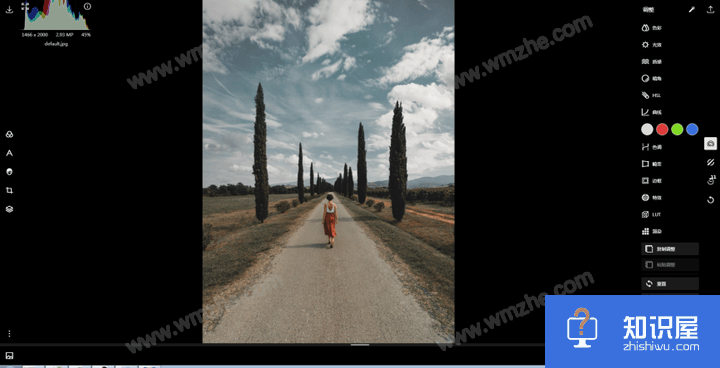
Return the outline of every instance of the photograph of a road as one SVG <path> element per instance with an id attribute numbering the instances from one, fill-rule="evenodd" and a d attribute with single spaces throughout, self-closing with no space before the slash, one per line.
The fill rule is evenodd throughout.
<path id="1" fill-rule="evenodd" d="M 332 250 L 322 228 L 323 202 L 314 208 L 304 222 L 290 237 L 280 253 L 274 257 L 270 270 L 252 287 L 254 292 L 245 294 L 226 307 L 225 313 L 214 330 L 204 337 L 204 343 L 435 343 L 443 339 L 434 327 L 438 325 L 409 293 L 404 293 L 402 284 L 390 266 L 382 259 L 374 243 L 340 202 L 336 203 L 339 221 L 336 227 L 337 236 Z"/>

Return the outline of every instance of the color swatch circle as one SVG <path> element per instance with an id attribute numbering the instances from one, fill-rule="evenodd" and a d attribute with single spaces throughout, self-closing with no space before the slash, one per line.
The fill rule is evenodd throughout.
<path id="1" fill-rule="evenodd" d="M 689 135 L 693 136 L 697 134 L 699 129 L 697 125 L 693 123 L 692 123 L 687 126 L 686 130 Z"/>
<path id="2" fill-rule="evenodd" d="M 642 133 L 647 136 L 651 135 L 654 129 L 653 128 L 651 124 L 647 123 L 645 123 L 641 128 Z"/>
<path id="3" fill-rule="evenodd" d="M 662 136 L 666 135 L 668 132 L 668 127 L 666 124 L 662 123 L 656 127 L 656 129 L 657 133 Z"/>
<path id="4" fill-rule="evenodd" d="M 682 124 L 676 123 L 671 127 L 673 134 L 677 136 L 683 133 L 684 130 Z"/>

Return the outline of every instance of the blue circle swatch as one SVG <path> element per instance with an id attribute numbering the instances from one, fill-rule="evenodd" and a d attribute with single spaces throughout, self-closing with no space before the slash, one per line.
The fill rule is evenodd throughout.
<path id="1" fill-rule="evenodd" d="M 689 135 L 693 136 L 697 134 L 699 129 L 697 125 L 693 123 L 692 123 L 687 126 L 686 130 Z"/>

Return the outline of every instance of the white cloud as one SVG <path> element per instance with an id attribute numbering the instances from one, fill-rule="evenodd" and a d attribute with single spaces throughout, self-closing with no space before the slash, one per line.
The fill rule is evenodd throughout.
<path id="1" fill-rule="evenodd" d="M 408 174 L 420 176 L 431 171 L 450 167 L 454 167 L 454 140 L 449 133 L 428 133 L 416 134 L 408 131 L 406 138 L 407 142 L 407 162 Z M 369 168 L 375 167 L 375 169 L 370 169 L 370 176 L 382 177 L 387 175 L 389 152 L 389 136 L 372 135 L 369 140 L 375 148 L 382 151 L 373 158 L 367 158 Z M 368 150 L 371 150 L 368 145 Z"/>
<path id="2" fill-rule="evenodd" d="M 228 132 L 231 129 L 238 129 L 247 130 L 248 127 L 250 127 L 250 124 L 242 124 L 236 123 L 232 124 L 225 121 L 221 119 L 213 118 L 203 114 L 203 130 L 224 134 Z"/>
<path id="3" fill-rule="evenodd" d="M 391 16 L 389 16 L 390 21 L 394 23 L 398 21 L 399 19 L 395 17 Z"/>
<path id="4" fill-rule="evenodd" d="M 395 35 L 395 34 L 394 30 L 392 30 L 388 32 L 385 37 L 387 39 L 383 44 L 378 47 L 381 47 L 387 45 L 392 41 Z"/>
<path id="5" fill-rule="evenodd" d="M 403 85 L 396 85 L 387 95 L 388 101 L 394 106 L 395 101 L 401 101 L 406 109 L 414 110 L 415 105 L 441 110 L 446 109 L 451 109 L 454 104 L 454 99 L 452 95 L 448 94 L 441 94 L 434 83 L 428 86 L 420 85 L 413 83 Z"/>
<path id="6" fill-rule="evenodd" d="M 301 15 L 298 9 L 290 7 L 286 8 L 283 8 L 283 12 L 287 23 L 293 26 L 295 30 L 299 30 L 302 26 L 302 22 Z"/>
<path id="7" fill-rule="evenodd" d="M 322 154 L 321 153 L 320 158 L 325 159 L 333 160 L 333 157 L 330 155 L 324 155 Z"/>
<path id="8" fill-rule="evenodd" d="M 279 66 L 271 68 L 266 66 L 261 70 L 257 71 L 256 74 L 261 80 L 276 80 L 280 79 L 284 80 L 287 78 L 287 74 L 290 69 L 290 66 Z"/>
<path id="9" fill-rule="evenodd" d="M 367 104 L 371 107 L 371 108 L 381 110 L 389 109 L 390 108 L 382 105 L 382 104 L 375 102 L 371 102 Z"/>
<path id="10" fill-rule="evenodd" d="M 444 91 L 450 91 L 454 96 L 454 78 L 455 74 L 454 63 L 454 52 L 440 55 L 440 59 L 441 63 L 435 71 L 435 75 L 442 85 L 438 88 L 441 88 L 440 92 L 444 94 L 443 90 Z"/>
<path id="11" fill-rule="evenodd" d="M 454 44 L 443 37 L 445 33 L 440 33 L 437 38 L 430 39 L 425 36 L 420 42 L 406 46 L 404 49 L 405 53 L 397 64 L 389 68 L 381 68 L 383 75 L 374 82 L 379 86 L 384 88 L 391 84 L 414 79 L 434 73 L 440 64 L 448 60 L 447 54 L 454 54 Z"/>
<path id="12" fill-rule="evenodd" d="M 298 148 L 297 147 L 293 145 L 273 139 L 273 138 L 268 137 L 266 142 L 267 148 L 282 148 L 294 150 Z"/>
<path id="13" fill-rule="evenodd" d="M 347 57 L 343 65 L 344 70 L 347 71 L 354 67 L 356 63 L 356 59 L 353 57 Z"/>
<path id="14" fill-rule="evenodd" d="M 292 165 L 291 167 L 295 170 L 295 174 L 297 174 L 298 161 L 299 157 L 297 154 L 291 154 L 285 158 L 284 163 Z M 303 168 L 307 167 L 308 171 L 309 169 L 310 163 L 313 162 L 307 155 L 303 154 Z"/>
<path id="15" fill-rule="evenodd" d="M 408 159 L 408 175 L 421 175 L 424 173 L 437 169 L 454 166 L 454 140 L 449 133 L 424 133 L 422 134 L 408 134 L 407 138 L 407 157 L 413 159 Z"/>
<path id="16" fill-rule="evenodd" d="M 346 75 L 344 74 L 340 74 L 342 75 L 338 76 L 337 80 L 339 80 L 344 81 L 346 77 Z"/>
<path id="17" fill-rule="evenodd" d="M 387 95 L 388 101 L 394 109 L 396 102 L 400 102 L 403 110 L 403 123 L 405 124 L 408 134 L 419 134 L 435 127 L 439 115 L 437 111 L 448 110 L 452 111 L 454 108 L 454 98 L 452 94 L 448 93 L 443 94 L 435 83 L 425 86 L 411 83 L 406 85 L 399 85 L 394 87 Z M 381 116 L 375 121 L 377 125 L 385 129 L 391 128 L 394 111 L 390 110 Z M 380 148 L 377 144 L 373 148 Z"/>
<path id="18" fill-rule="evenodd" d="M 203 44 L 203 71 L 208 72 L 215 72 L 223 74 L 227 74 L 228 70 L 219 60 L 218 55 L 220 53 L 220 49 L 211 46 L 205 42 Z"/>
<path id="19" fill-rule="evenodd" d="M 317 104 L 319 104 L 323 102 L 323 98 L 317 98 L 313 101 Z"/>
<path id="20" fill-rule="evenodd" d="M 268 163 L 267 168 L 268 174 L 279 175 L 281 174 L 281 171 L 275 167 L 269 164 Z"/>
<path id="21" fill-rule="evenodd" d="M 330 64 L 331 60 L 329 59 L 324 60 L 321 64 L 322 65 L 324 66 Z"/>
<path id="22" fill-rule="evenodd" d="M 342 61 L 342 58 L 335 63 L 322 68 L 312 74 L 312 80 L 316 80 L 322 77 L 326 77 L 326 78 L 331 76 L 338 71 L 339 68 Z"/>
<path id="23" fill-rule="evenodd" d="M 233 164 L 229 169 L 229 171 L 237 173 L 251 173 L 252 171 L 252 166 L 242 165 Z"/>
<path id="24" fill-rule="evenodd" d="M 417 132 L 421 132 L 434 127 L 434 124 L 438 117 L 437 113 L 434 109 L 423 107 L 414 108 L 415 106 L 413 103 L 409 102 L 403 105 L 403 109 L 408 112 L 403 111 L 403 122 L 405 125 L 407 130 Z M 414 110 L 409 110 L 411 105 Z"/>
<path id="25" fill-rule="evenodd" d="M 256 116 L 252 114 L 246 113 L 242 113 L 235 111 L 228 111 L 228 114 L 239 118 L 244 120 L 253 122 L 254 123 Z"/>
<path id="26" fill-rule="evenodd" d="M 368 94 L 363 97 L 366 99 L 372 99 L 373 97 L 372 95 Z"/>
<path id="27" fill-rule="evenodd" d="M 266 122 L 266 126 L 269 127 L 278 128 L 282 126 L 282 124 L 274 120 L 266 118 L 265 120 Z"/>
<path id="28" fill-rule="evenodd" d="M 270 44 L 264 42 L 264 40 L 276 41 L 277 42 L 282 41 L 284 38 L 285 26 L 278 24 L 265 24 L 262 29 L 257 32 L 249 37 L 250 41 L 254 42 L 262 48 L 273 48 Z"/>
<path id="29" fill-rule="evenodd" d="M 302 59 L 302 63 L 311 62 L 324 55 L 332 55 L 340 49 L 340 41 L 348 39 L 344 35 L 355 33 L 364 29 L 374 22 L 375 17 L 374 10 L 367 0 L 321 0 L 308 10 L 307 19 L 311 24 L 307 29 L 309 47 L 307 53 Z"/>
<path id="30" fill-rule="evenodd" d="M 368 151 L 381 150 L 388 150 L 390 145 L 390 135 L 370 134 L 366 141 L 366 148 Z"/>
<path id="31" fill-rule="evenodd" d="M 293 164 L 297 165 L 298 163 L 299 156 L 296 154 L 290 154 L 292 155 L 288 155 L 285 159 L 285 163 L 289 164 Z"/>
<path id="32" fill-rule="evenodd" d="M 317 138 L 319 136 L 318 133 L 314 132 L 311 133 L 307 132 L 303 132 L 302 135 L 305 138 L 311 137 L 313 138 Z"/>
<path id="33" fill-rule="evenodd" d="M 417 0 L 419 4 L 426 8 L 426 9 L 431 10 L 425 2 L 425 0 Z"/>
<path id="34" fill-rule="evenodd" d="M 278 153 L 279 154 L 271 155 L 267 156 L 268 160 L 282 161 L 281 162 L 285 160 L 284 156 L 282 154 Z"/>
<path id="35" fill-rule="evenodd" d="M 262 48 L 276 49 L 273 43 L 284 41 L 286 29 L 292 27 L 297 30 L 302 26 L 300 15 L 297 9 L 280 5 L 271 0 L 253 0 L 243 1 L 221 0 L 203 2 L 203 71 L 208 72 L 215 72 L 227 74 L 228 70 L 221 61 L 224 48 L 237 44 L 247 39 Z"/>

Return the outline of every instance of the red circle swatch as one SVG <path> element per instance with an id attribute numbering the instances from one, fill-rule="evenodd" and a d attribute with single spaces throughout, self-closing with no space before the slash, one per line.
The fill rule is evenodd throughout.
<path id="1" fill-rule="evenodd" d="M 662 123 L 656 127 L 656 131 L 659 135 L 663 136 L 667 134 L 669 130 L 668 126 L 666 124 Z"/>

